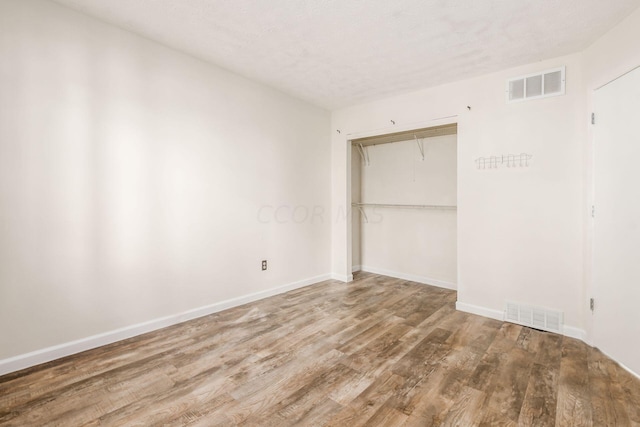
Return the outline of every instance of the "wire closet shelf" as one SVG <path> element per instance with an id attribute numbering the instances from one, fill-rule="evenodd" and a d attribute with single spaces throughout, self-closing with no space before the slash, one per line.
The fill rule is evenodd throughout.
<path id="1" fill-rule="evenodd" d="M 365 222 L 368 223 L 368 217 L 364 209 L 364 208 L 368 207 L 379 208 L 388 208 L 411 209 L 423 209 L 453 211 L 457 210 L 457 206 L 451 205 L 419 205 L 409 204 L 367 203 L 352 203 L 352 207 L 357 208 Z"/>

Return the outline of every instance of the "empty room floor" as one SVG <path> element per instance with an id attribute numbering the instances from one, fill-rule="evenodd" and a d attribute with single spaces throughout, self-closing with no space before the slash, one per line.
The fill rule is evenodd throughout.
<path id="1" fill-rule="evenodd" d="M 640 425 L 640 381 L 599 352 L 578 340 L 456 311 L 456 292 L 372 274 L 358 272 L 353 283 L 323 282 L 22 371 L 0 377 L 0 425 L 22 426 L 35 425 L 148 425 L 255 426 L 318 425 L 344 426 L 517 425 L 564 426 L 579 425 L 612 426 Z"/>

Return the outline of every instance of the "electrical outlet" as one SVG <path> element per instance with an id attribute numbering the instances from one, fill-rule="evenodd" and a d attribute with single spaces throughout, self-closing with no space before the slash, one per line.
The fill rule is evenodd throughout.
<path id="1" fill-rule="evenodd" d="M 267 270 L 267 260 L 262 260 L 262 268 L 263 272 L 265 270 Z"/>

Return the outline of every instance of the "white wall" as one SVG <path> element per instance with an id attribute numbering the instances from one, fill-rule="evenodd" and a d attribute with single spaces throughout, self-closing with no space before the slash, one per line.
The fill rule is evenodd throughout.
<path id="1" fill-rule="evenodd" d="M 329 113 L 171 49 L 43 0 L 2 0 L 0 10 L 0 359 L 17 355 L 199 307 L 330 273 L 330 174 Z M 261 259 L 269 259 L 269 271 L 259 271 Z"/>
<path id="2" fill-rule="evenodd" d="M 580 55 L 576 54 L 524 66 L 477 78 L 339 110 L 332 113 L 333 212 L 336 220 L 333 230 L 333 269 L 339 275 L 347 275 L 350 263 L 348 225 L 339 215 L 348 202 L 346 169 L 347 134 L 384 133 L 397 129 L 423 126 L 433 119 L 457 115 L 458 131 L 458 300 L 468 308 L 478 307 L 486 314 L 500 316 L 506 299 L 554 308 L 564 311 L 566 324 L 579 329 L 584 325 L 583 248 L 583 149 L 585 134 L 584 118 L 586 114 Z M 507 78 L 561 66 L 567 66 L 567 95 L 513 104 L 505 103 L 505 84 Z M 530 168 L 477 171 L 474 162 L 476 157 L 523 152 L 534 155 Z"/>
<path id="3" fill-rule="evenodd" d="M 640 35 L 640 8 L 590 46 L 583 52 L 585 81 L 588 90 L 591 91 L 626 73 L 640 65 L 640 47 L 637 42 Z"/>
<path id="4" fill-rule="evenodd" d="M 427 283 L 445 283 L 449 287 L 455 287 L 457 279 L 456 230 L 456 210 L 406 209 L 365 207 L 368 222 L 352 224 L 355 229 L 359 224 L 362 231 L 359 242 L 354 241 L 353 248 L 354 254 L 361 251 L 361 263 L 365 270 L 382 272 L 399 277 L 408 277 Z M 361 201 L 366 203 L 455 206 L 457 189 L 456 157 L 456 134 L 423 139 L 425 157 L 423 161 L 417 143 L 412 140 L 367 147 L 370 163 L 352 171 L 352 188 L 356 186 L 355 182 L 359 181 L 361 186 Z"/>

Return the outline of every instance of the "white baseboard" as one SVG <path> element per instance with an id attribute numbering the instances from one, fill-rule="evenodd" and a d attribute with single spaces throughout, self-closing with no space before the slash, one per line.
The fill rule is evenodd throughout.
<path id="1" fill-rule="evenodd" d="M 331 279 L 336 280 L 347 283 L 353 281 L 353 274 L 347 275 L 342 275 L 334 273 L 330 275 L 330 277 Z"/>
<path id="2" fill-rule="evenodd" d="M 457 310 L 494 319 L 504 321 L 504 312 L 501 310 L 497 310 L 460 302 L 459 301 L 455 303 Z M 588 344 L 587 339 L 587 334 L 585 330 L 576 327 L 564 325 L 563 330 L 563 335 L 569 337 L 578 339 Z"/>
<path id="3" fill-rule="evenodd" d="M 460 302 L 456 302 L 456 309 L 465 312 L 502 321 L 504 321 L 504 311 L 491 309 L 483 307 Z M 565 325 L 563 328 L 563 333 L 562 335 L 580 340 L 593 347 L 593 346 L 588 339 L 588 335 L 584 329 Z M 615 362 L 622 368 L 640 380 L 640 375 L 614 358 L 604 352 L 602 353 Z"/>
<path id="4" fill-rule="evenodd" d="M 456 308 L 457 310 L 481 316 L 501 321 L 505 320 L 503 311 L 499 310 L 490 309 L 483 307 L 464 303 L 457 301 L 456 304 Z"/>
<path id="5" fill-rule="evenodd" d="M 361 271 L 378 274 L 414 282 L 430 285 L 453 290 L 457 290 L 457 286 L 455 283 L 421 276 L 403 273 L 399 272 L 362 265 L 363 266 L 358 266 Z"/>
<path id="6" fill-rule="evenodd" d="M 587 334 L 585 330 L 580 328 L 565 325 L 563 328 L 563 335 L 569 337 L 577 339 L 582 341 L 590 345 L 588 341 L 587 340 Z"/>
<path id="7" fill-rule="evenodd" d="M 0 360 L 0 375 L 3 375 L 74 354 L 109 344 L 159 329 L 211 314 L 292 290 L 330 279 L 332 275 L 324 274 L 266 290 L 230 299 L 216 303 L 148 321 L 50 347 L 9 358 Z"/>
<path id="8" fill-rule="evenodd" d="M 640 374 L 634 371 L 625 365 L 616 360 L 616 359 L 605 352 L 598 348 L 603 354 L 609 358 L 614 361 L 622 368 L 628 372 L 639 380 L 640 380 Z"/>
<path id="9" fill-rule="evenodd" d="M 352 268 L 352 272 L 354 272 L 361 271 L 362 267 L 361 265 L 353 265 Z"/>

